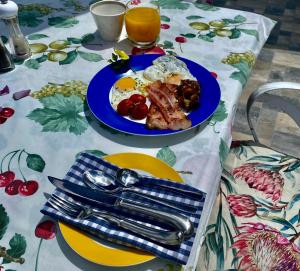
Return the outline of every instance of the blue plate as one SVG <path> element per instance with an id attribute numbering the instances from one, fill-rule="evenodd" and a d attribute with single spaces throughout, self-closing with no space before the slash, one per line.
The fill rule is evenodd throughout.
<path id="1" fill-rule="evenodd" d="M 135 122 L 127 119 L 118 114 L 113 108 L 110 103 L 109 96 L 111 88 L 118 79 L 125 76 L 124 73 L 128 71 L 128 67 L 123 67 L 121 71 L 113 69 L 110 64 L 98 72 L 93 78 L 88 86 L 87 97 L 87 102 L 90 109 L 96 118 L 108 126 L 119 131 L 131 134 L 145 136 L 156 136 L 173 134 L 183 132 L 188 130 L 169 130 L 147 129 L 145 124 Z M 185 58 L 179 57 L 177 58 L 185 62 L 192 75 L 196 77 L 201 86 L 200 103 L 199 107 L 191 111 L 188 117 L 192 122 L 192 127 L 190 129 L 202 123 L 212 115 L 216 109 L 220 101 L 220 88 L 216 79 L 212 76 L 210 72 L 200 65 Z M 151 66 L 154 59 L 162 55 L 154 54 L 146 54 L 144 55 L 131 56 L 130 59 L 129 66 L 136 71 L 143 70 L 149 66 Z"/>

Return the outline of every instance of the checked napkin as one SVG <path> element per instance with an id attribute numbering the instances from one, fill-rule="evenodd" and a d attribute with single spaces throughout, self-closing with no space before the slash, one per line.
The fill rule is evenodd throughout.
<path id="1" fill-rule="evenodd" d="M 189 239 L 185 241 L 176 247 L 159 244 L 152 241 L 111 225 L 105 220 L 93 217 L 84 220 L 75 219 L 64 214 L 51 207 L 47 202 L 42 208 L 41 212 L 54 218 L 68 223 L 106 239 L 114 242 L 148 251 L 160 257 L 182 264 L 186 264 L 189 257 L 195 236 L 195 234 Z M 202 212 L 206 194 L 194 188 L 187 185 L 174 182 L 164 179 L 160 179 L 148 176 L 141 179 L 145 185 L 139 188 L 144 192 L 146 192 L 159 198 L 165 198 L 174 202 L 174 207 L 181 203 L 195 207 L 197 211 L 193 213 L 188 214 L 189 218 L 194 225 L 196 232 Z M 99 169 L 104 171 L 111 175 L 116 176 L 116 172 L 119 168 L 117 166 L 89 153 L 81 153 L 66 175 L 63 181 L 72 182 L 81 185 L 85 185 L 82 181 L 82 175 L 87 170 L 95 170 Z M 151 186 L 151 183 L 164 184 L 170 186 L 192 191 L 196 191 L 204 196 L 198 200 L 194 200 L 177 194 L 173 194 L 165 189 L 157 188 L 157 186 Z M 140 220 L 141 223 L 151 224 L 151 220 L 143 221 L 136 218 L 134 214 L 103 207 L 103 210 L 110 211 L 127 218 L 135 220 Z M 128 192 L 123 192 L 121 197 L 138 202 L 141 199 L 132 193 Z M 56 189 L 54 193 L 71 201 L 75 200 L 60 190 Z M 91 206 L 96 211 L 98 207 Z M 185 212 L 181 214 L 188 216 Z M 83 204 L 76 199 L 76 202 Z M 142 203 L 150 204 L 144 201 Z M 158 207 L 153 205 L 153 208 Z M 160 225 L 154 225 L 157 227 Z"/>

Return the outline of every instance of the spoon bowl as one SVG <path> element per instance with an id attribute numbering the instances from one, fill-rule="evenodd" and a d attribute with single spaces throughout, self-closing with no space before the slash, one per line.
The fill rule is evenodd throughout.
<path id="1" fill-rule="evenodd" d="M 147 178 L 147 176 L 141 176 L 136 172 L 130 169 L 124 168 L 117 170 L 117 175 L 116 182 L 117 182 L 121 185 L 128 188 L 133 187 L 137 187 L 143 183 L 143 178 Z M 203 194 L 196 192 L 182 189 L 177 187 L 173 187 L 163 184 L 153 184 L 151 185 L 156 186 L 159 188 L 164 189 L 173 193 L 186 197 L 188 196 L 193 199 L 198 200 L 203 198 Z M 143 184 L 146 185 L 146 183 Z"/>
<path id="2" fill-rule="evenodd" d="M 137 191 L 134 184 L 141 183 L 138 173 L 130 169 L 124 168 L 118 170 L 115 177 L 103 171 L 99 170 L 92 170 L 84 172 L 83 176 L 83 180 L 85 184 L 94 190 L 98 189 L 105 192 L 110 193 L 121 193 L 126 191 L 133 193 L 137 195 L 141 198 L 143 198 L 155 204 L 156 204 L 171 208 L 174 210 L 187 213 L 194 213 L 198 210 L 195 207 L 178 202 L 175 207 L 173 202 L 168 199 L 164 198 L 158 198 L 152 195 L 145 193 L 141 191 Z"/>
<path id="3" fill-rule="evenodd" d="M 135 185 L 136 183 L 140 182 L 138 173 L 130 169 L 124 168 L 117 170 L 117 175 L 116 180 L 119 184 L 125 187 L 131 187 Z"/>
<path id="4" fill-rule="evenodd" d="M 114 179 L 116 179 L 114 177 L 102 171 L 98 170 L 88 170 L 90 171 L 85 171 L 83 174 L 83 179 L 84 183 L 93 189 L 99 189 L 103 191 L 110 192 L 118 192 L 122 189 L 119 185 L 115 183 Z"/>

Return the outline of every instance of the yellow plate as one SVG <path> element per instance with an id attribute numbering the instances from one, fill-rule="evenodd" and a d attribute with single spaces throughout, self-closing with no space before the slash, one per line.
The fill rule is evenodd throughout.
<path id="1" fill-rule="evenodd" d="M 59 222 L 60 229 L 65 240 L 72 249 L 82 257 L 92 262 L 107 266 L 124 267 L 144 263 L 155 258 L 154 255 L 144 251 L 120 246 L 116 246 L 106 241 L 97 241 L 92 237 L 81 231 L 66 224 Z M 148 155 L 136 153 L 120 153 L 106 156 L 102 158 L 121 167 L 141 170 L 147 172 L 156 177 L 165 178 L 178 182 L 183 182 L 183 181 L 179 174 L 172 168 L 161 160 Z"/>

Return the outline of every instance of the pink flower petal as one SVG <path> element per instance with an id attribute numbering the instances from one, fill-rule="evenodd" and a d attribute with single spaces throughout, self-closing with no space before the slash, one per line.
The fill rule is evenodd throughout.
<path id="1" fill-rule="evenodd" d="M 232 248 L 242 249 L 247 247 L 248 245 L 246 241 L 244 240 L 239 240 L 235 242 L 234 243 L 232 246 Z"/>
<path id="2" fill-rule="evenodd" d="M 296 251 L 298 253 L 300 253 L 300 248 L 296 245 L 293 243 L 292 242 L 292 246 L 295 252 Z"/>
<path id="3" fill-rule="evenodd" d="M 13 94 L 13 98 L 14 100 L 18 100 L 28 96 L 29 95 L 31 90 L 23 90 L 21 91 L 16 92 Z"/>
<path id="4" fill-rule="evenodd" d="M 290 243 L 290 241 L 285 237 L 279 234 L 277 236 L 277 243 L 283 245 L 291 244 Z"/>
<path id="5" fill-rule="evenodd" d="M 9 92 L 9 88 L 7 85 L 2 89 L 0 91 L 0 96 L 3 96 L 9 94 L 10 90 Z"/>

